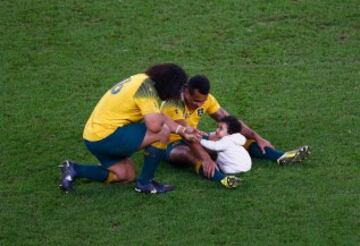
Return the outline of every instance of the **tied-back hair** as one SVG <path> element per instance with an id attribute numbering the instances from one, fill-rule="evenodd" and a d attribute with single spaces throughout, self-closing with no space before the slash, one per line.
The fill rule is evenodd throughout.
<path id="1" fill-rule="evenodd" d="M 242 128 L 242 126 L 240 122 L 236 117 L 232 116 L 225 116 L 219 121 L 225 123 L 227 125 L 228 131 L 229 134 L 240 133 Z"/>
<path id="2" fill-rule="evenodd" d="M 157 91 L 159 96 L 161 100 L 175 99 L 179 99 L 183 87 L 187 80 L 187 75 L 185 71 L 179 66 L 175 64 L 171 63 L 165 63 L 163 64 L 158 64 L 148 68 L 145 72 L 150 78 L 154 82 L 154 86 Z"/>
<path id="3" fill-rule="evenodd" d="M 196 89 L 197 91 L 203 95 L 205 95 L 209 94 L 210 88 L 210 83 L 207 77 L 203 75 L 196 75 L 192 77 L 191 77 L 187 84 L 187 87 L 190 93 L 193 94 Z"/>

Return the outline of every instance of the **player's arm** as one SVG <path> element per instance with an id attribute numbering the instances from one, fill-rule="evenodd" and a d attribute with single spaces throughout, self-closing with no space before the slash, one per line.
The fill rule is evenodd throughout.
<path id="1" fill-rule="evenodd" d="M 185 124 L 184 126 L 184 120 L 179 120 L 175 121 L 171 119 L 171 118 L 164 114 L 162 114 L 163 119 L 164 117 L 165 123 L 169 128 L 172 133 L 178 134 L 186 140 L 192 142 L 199 142 L 201 137 L 201 136 L 197 131 L 192 128 L 189 127 Z"/>
<path id="2" fill-rule="evenodd" d="M 186 142 L 187 144 L 191 150 L 195 155 L 201 162 L 202 164 L 204 175 L 210 178 L 214 175 L 215 169 L 218 169 L 215 162 L 212 159 L 207 151 L 202 147 L 200 143 L 192 141 L 193 142 L 187 141 Z M 180 119 L 182 120 L 176 120 L 176 124 L 177 123 L 185 127 L 190 127 L 185 119 Z M 197 130 L 199 129 L 194 129 Z"/>
<path id="3" fill-rule="evenodd" d="M 166 143 L 170 132 L 170 130 L 164 125 L 165 121 L 160 113 L 152 112 L 154 113 L 149 113 L 144 115 L 144 122 L 148 133 L 146 134 L 142 144 L 140 148 L 143 148 L 148 145 L 155 142 L 153 138 L 156 137 L 157 141 L 159 141 L 163 143 Z"/>
<path id="4" fill-rule="evenodd" d="M 186 139 L 189 140 L 199 141 L 199 137 L 186 128 L 180 125 L 170 118 L 164 114 L 160 112 L 161 109 L 159 105 L 160 100 L 152 85 L 151 81 L 144 81 L 140 87 L 139 87 L 134 96 L 134 100 L 136 104 L 140 109 L 141 113 L 144 117 L 145 124 L 148 130 L 152 132 L 157 133 L 163 129 L 168 128 L 169 131 L 180 135 Z"/>
<path id="5" fill-rule="evenodd" d="M 162 103 L 161 107 L 161 111 L 165 119 L 166 123 L 169 127 L 172 133 L 178 134 L 187 140 L 195 141 L 199 141 L 201 137 L 201 132 L 189 126 L 186 121 L 184 117 L 184 113 L 185 107 L 182 101 L 174 100 L 170 100 Z"/>
<path id="6" fill-rule="evenodd" d="M 144 115 L 144 120 L 147 130 L 154 133 L 158 133 L 164 129 L 165 128 L 167 128 L 169 132 L 175 133 L 178 134 L 188 141 L 200 141 L 200 135 L 192 131 L 192 129 L 189 129 L 177 123 L 168 117 L 160 113 L 152 113 Z M 167 140 L 168 139 L 164 139 L 160 141 L 166 142 Z"/>
<path id="7" fill-rule="evenodd" d="M 154 133 L 156 133 L 160 132 L 165 122 L 165 121 L 160 113 L 151 113 L 144 115 L 144 122 L 148 130 Z"/>
<path id="8" fill-rule="evenodd" d="M 186 131 L 191 132 L 193 132 L 195 134 L 199 137 L 199 141 L 200 140 L 202 136 L 208 136 L 208 133 L 200 130 L 196 128 L 191 127 L 187 122 L 185 119 L 178 119 L 180 120 L 175 120 L 176 123 L 185 127 L 189 130 Z"/>
<path id="9" fill-rule="evenodd" d="M 188 145 L 191 150 L 201 162 L 203 170 L 205 176 L 209 178 L 213 177 L 216 169 L 218 170 L 218 168 L 216 164 L 212 159 L 207 151 L 202 147 L 200 143 L 196 142 L 187 142 Z"/>
<path id="10" fill-rule="evenodd" d="M 258 144 L 263 153 L 265 152 L 265 147 L 275 148 L 271 145 L 271 143 L 270 142 L 263 138 L 257 133 L 249 127 L 241 120 L 239 120 L 242 125 L 242 129 L 240 133 L 248 139 L 252 139 L 256 141 Z M 219 110 L 214 113 L 210 115 L 214 120 L 218 122 L 224 117 L 229 115 L 229 114 L 225 109 L 221 108 Z"/>

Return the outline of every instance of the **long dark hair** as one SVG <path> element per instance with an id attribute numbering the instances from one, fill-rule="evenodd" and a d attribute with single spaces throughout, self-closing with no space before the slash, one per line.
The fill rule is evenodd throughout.
<path id="1" fill-rule="evenodd" d="M 162 100 L 175 99 L 179 99 L 181 91 L 184 85 L 187 80 L 187 75 L 185 71 L 179 66 L 175 64 L 169 63 L 163 64 L 158 64 L 148 68 L 145 72 L 155 84 L 154 85 L 159 95 Z"/>

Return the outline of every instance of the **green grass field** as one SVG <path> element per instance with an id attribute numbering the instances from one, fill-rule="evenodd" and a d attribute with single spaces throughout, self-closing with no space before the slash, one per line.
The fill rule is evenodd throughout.
<path id="1" fill-rule="evenodd" d="M 315 245 L 360 245 L 360 239 L 360 81 L 360 23 L 359 0 L 334 1 L 251 1 L 221 0 L 217 1 L 163 0 L 78 1 L 0 0 L 0 113 L 0 245 Z M 57 187 L 59 172 L 57 165 L 66 158 L 83 162 L 96 163 L 95 159 L 86 149 L 82 142 L 83 127 L 95 104 L 111 85 L 133 74 L 144 71 L 151 64 L 173 61 L 183 66 L 189 74 L 202 73 L 207 75 L 212 83 L 212 91 L 225 109 L 242 119 L 280 149 L 290 149 L 305 144 L 312 146 L 313 152 L 311 159 L 300 165 L 282 168 L 270 162 L 255 160 L 252 171 L 242 176 L 245 181 L 238 190 L 226 190 L 219 185 L 200 178 L 188 170 L 177 169 L 163 163 L 157 173 L 158 180 L 177 185 L 177 191 L 165 195 L 153 196 L 134 193 L 132 185 L 111 185 L 82 181 L 76 183 L 76 191 L 68 195 L 61 194 Z M 212 130 L 216 125 L 207 117 L 201 126 L 205 130 Z M 143 156 L 139 152 L 135 157 L 137 171 L 141 168 Z"/>

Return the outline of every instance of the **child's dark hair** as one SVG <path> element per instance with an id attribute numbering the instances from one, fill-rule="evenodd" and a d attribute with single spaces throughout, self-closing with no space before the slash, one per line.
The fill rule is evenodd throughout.
<path id="1" fill-rule="evenodd" d="M 228 128 L 228 132 L 229 134 L 240 133 L 240 132 L 242 128 L 240 121 L 235 117 L 233 116 L 225 116 L 219 121 L 226 124 Z"/>

